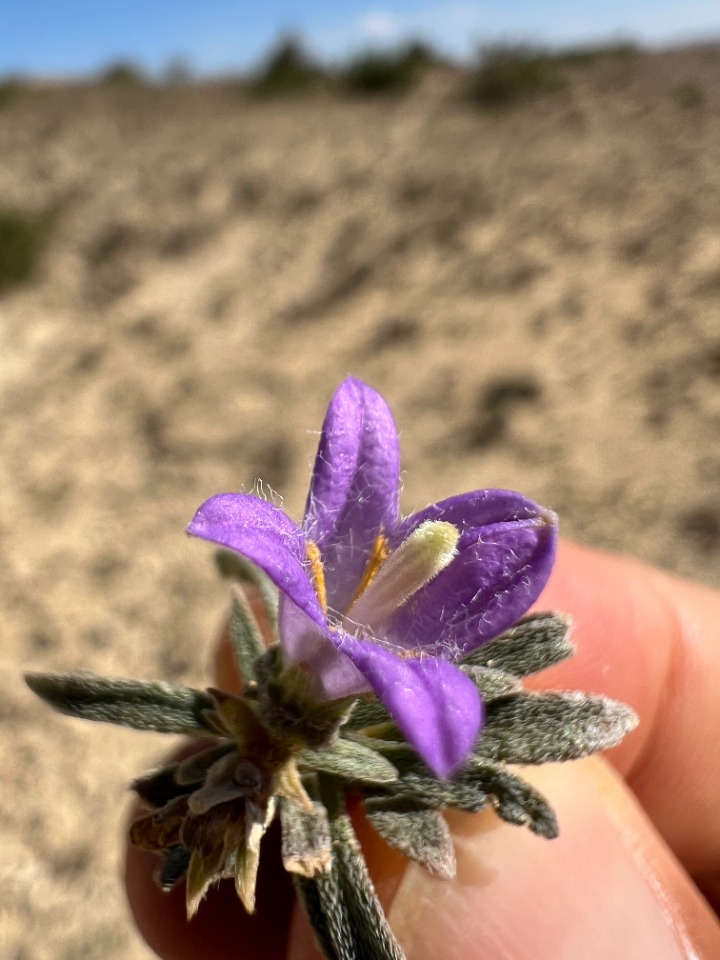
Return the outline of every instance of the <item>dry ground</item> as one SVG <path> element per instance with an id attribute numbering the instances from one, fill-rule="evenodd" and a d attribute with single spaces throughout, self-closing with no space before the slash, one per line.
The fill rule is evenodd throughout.
<path id="1" fill-rule="evenodd" d="M 710 583 L 720 584 L 720 52 L 702 50 L 605 62 L 572 71 L 569 90 L 512 111 L 484 114 L 458 99 L 454 74 L 431 75 L 408 98 L 354 102 L 330 95 L 258 103 L 229 87 L 166 90 L 102 89 L 44 90 L 18 97 L 0 112 L 0 203 L 28 210 L 56 210 L 56 225 L 37 281 L 0 298 L 0 516 L 3 634 L 0 700 L 3 782 L 0 793 L 0 954 L 10 960 L 140 960 L 150 955 L 129 926 L 117 878 L 125 782 L 166 749 L 161 737 L 88 726 L 49 714 L 21 685 L 21 669 L 81 669 L 201 684 L 206 679 L 210 644 L 226 598 L 202 544 L 186 541 L 182 528 L 202 499 L 223 489 L 251 489 L 256 477 L 284 495 L 287 510 L 298 515 L 324 406 L 340 378 L 351 372 L 379 387 L 392 403 L 402 432 L 406 508 L 477 486 L 515 487 L 558 510 L 568 537 L 622 550 Z M 691 83 L 703 93 L 703 103 L 687 105 L 677 89 Z"/>

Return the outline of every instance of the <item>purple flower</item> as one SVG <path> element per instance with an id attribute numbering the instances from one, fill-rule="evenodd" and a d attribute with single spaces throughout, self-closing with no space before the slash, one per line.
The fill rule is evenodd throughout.
<path id="1" fill-rule="evenodd" d="M 200 507 L 187 531 L 244 555 L 264 570 L 280 589 L 279 634 L 286 661 L 305 664 L 314 677 L 318 696 L 331 699 L 374 691 L 387 707 L 407 739 L 438 776 L 445 778 L 469 756 L 482 724 L 482 704 L 474 683 L 453 663 L 517 621 L 536 599 L 550 574 L 556 545 L 556 517 L 517 493 L 501 490 L 481 490 L 449 498 L 402 519 L 399 512 L 399 455 L 397 431 L 388 405 L 374 389 L 351 377 L 340 385 L 326 413 L 302 525 L 298 526 L 280 508 L 253 495 L 226 492 L 211 498 Z"/>

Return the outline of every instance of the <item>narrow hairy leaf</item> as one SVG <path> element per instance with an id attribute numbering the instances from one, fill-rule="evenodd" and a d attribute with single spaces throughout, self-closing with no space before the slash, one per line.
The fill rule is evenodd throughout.
<path id="1" fill-rule="evenodd" d="M 463 774 L 465 779 L 474 781 L 488 794 L 494 798 L 494 807 L 499 816 L 507 822 L 518 825 L 527 825 L 531 831 L 548 839 L 554 839 L 558 834 L 558 825 L 554 811 L 542 795 L 531 785 L 506 767 L 488 761 L 473 759 L 469 770 Z"/>
<path id="2" fill-rule="evenodd" d="M 164 682 L 131 680 L 101 677 L 88 674 L 64 675 L 33 673 L 25 676 L 28 686 L 40 697 L 60 712 L 80 718 L 167 733 L 194 734 L 207 734 L 209 728 L 201 712 L 213 706 L 212 700 L 204 692 Z"/>
<path id="3" fill-rule="evenodd" d="M 396 780 L 398 775 L 397 770 L 391 762 L 371 748 L 340 737 L 332 746 L 320 751 L 304 750 L 298 755 L 298 763 L 324 773 L 349 781 L 363 781 L 377 783 L 387 783 Z"/>
<path id="4" fill-rule="evenodd" d="M 282 859 L 286 871 L 308 877 L 312 877 L 322 873 L 329 873 L 332 859 L 330 829 L 326 808 L 320 802 L 313 802 L 311 812 L 300 806 L 283 797 L 280 804 L 280 814 L 282 833 Z"/>
<path id="5" fill-rule="evenodd" d="M 230 622 L 230 633 L 233 650 L 240 673 L 245 682 L 255 681 L 255 663 L 266 649 L 259 627 L 248 602 L 241 590 L 233 589 Z"/>
<path id="6" fill-rule="evenodd" d="M 626 705 L 604 697 L 576 692 L 526 693 L 488 704 L 485 726 L 474 752 L 480 758 L 509 763 L 529 764 L 576 759 L 616 745 L 637 723 L 637 715 Z"/>
<path id="7" fill-rule="evenodd" d="M 483 699 L 487 703 L 495 699 L 501 698 L 517 692 L 521 689 L 521 680 L 517 677 L 493 668 L 463 664 L 460 669 L 475 683 Z"/>
<path id="8" fill-rule="evenodd" d="M 429 808 L 452 807 L 469 812 L 477 812 L 489 804 L 488 796 L 477 782 L 463 777 L 448 781 L 440 781 L 427 771 L 423 771 L 419 766 L 405 771 L 399 779 L 382 790 L 367 791 L 370 797 L 391 797 L 396 800 L 405 801 Z"/>
<path id="9" fill-rule="evenodd" d="M 572 622 L 568 616 L 560 613 L 540 613 L 529 615 L 496 638 L 478 648 L 463 661 L 463 666 L 478 666 L 491 667 L 519 677 L 523 677 L 543 670 L 573 655 L 574 649 L 568 638 Z"/>
<path id="10" fill-rule="evenodd" d="M 333 863 L 332 876 L 337 876 L 357 945 L 356 957 L 366 960 L 407 960 L 391 930 L 373 887 L 359 843 L 355 835 L 349 816 L 343 814 L 330 821 L 333 846 Z"/>
<path id="11" fill-rule="evenodd" d="M 454 878 L 456 871 L 455 852 L 448 825 L 441 813 L 436 810 L 424 808 L 402 807 L 393 799 L 368 798 L 364 804 L 366 815 L 371 825 L 388 844 L 410 859 L 420 864 L 433 874 L 446 879 Z"/>
<path id="12" fill-rule="evenodd" d="M 358 960 L 359 956 L 352 924 L 348 911 L 337 871 L 334 866 L 329 874 L 321 874 L 311 879 L 295 874 L 293 879 L 301 901 L 313 930 L 318 944 L 327 960 Z"/>
<path id="13" fill-rule="evenodd" d="M 314 933 L 317 944 L 326 960 L 355 960 L 354 943 L 350 922 L 341 900 L 336 881 L 331 875 L 320 875 L 311 879 L 294 872 L 293 881 L 298 897 Z M 328 909 L 328 904 L 335 904 L 335 909 Z M 333 897 L 332 890 L 337 891 Z"/>
<path id="14" fill-rule="evenodd" d="M 383 703 L 378 700 L 357 700 L 353 706 L 349 716 L 343 725 L 343 729 L 360 729 L 386 723 L 391 720 L 391 715 Z"/>
<path id="15" fill-rule="evenodd" d="M 266 574 L 255 564 L 244 556 L 229 550 L 221 549 L 215 552 L 216 565 L 219 572 L 224 578 L 247 584 L 257 590 L 270 624 L 274 630 L 277 626 L 277 621 L 279 593 L 277 588 Z"/>

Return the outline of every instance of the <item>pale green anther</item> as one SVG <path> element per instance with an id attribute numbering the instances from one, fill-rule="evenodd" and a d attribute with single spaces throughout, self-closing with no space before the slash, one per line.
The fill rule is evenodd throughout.
<path id="1" fill-rule="evenodd" d="M 375 578 L 347 613 L 347 619 L 372 629 L 382 623 L 408 599 L 450 564 L 456 555 L 460 531 L 453 525 L 444 521 L 425 521 L 385 561 Z"/>

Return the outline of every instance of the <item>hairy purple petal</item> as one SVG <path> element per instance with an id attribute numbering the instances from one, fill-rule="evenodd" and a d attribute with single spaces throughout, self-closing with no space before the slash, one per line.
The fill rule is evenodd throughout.
<path id="1" fill-rule="evenodd" d="M 391 545 L 394 550 L 414 529 L 429 520 L 439 520 L 451 523 L 464 533 L 474 536 L 475 529 L 492 524 L 548 516 L 554 520 L 554 516 L 531 500 L 514 491 L 501 489 L 482 489 L 454 496 L 429 506 L 405 518 L 396 528 L 391 538 Z"/>
<path id="2" fill-rule="evenodd" d="M 240 553 L 263 569 L 283 593 L 301 609 L 308 617 L 322 628 L 326 628 L 326 617 L 307 573 L 305 539 L 301 530 L 280 508 L 255 496 L 237 493 L 227 493 L 214 496 L 201 505 L 187 529 L 188 533 Z"/>
<path id="3" fill-rule="evenodd" d="M 449 660 L 457 659 L 498 634 L 518 620 L 538 597 L 551 572 L 556 548 L 556 527 L 549 515 L 464 529 L 456 557 L 448 567 L 398 609 L 383 625 L 381 632 L 384 638 L 400 646 L 420 649 Z"/>
<path id="4" fill-rule="evenodd" d="M 475 686 L 460 670 L 451 664 L 433 657 L 401 658 L 391 651 L 371 642 L 345 636 L 339 641 L 339 649 L 350 658 L 391 713 L 405 737 L 436 775 L 446 779 L 466 759 L 473 747 L 479 732 L 482 719 L 482 702 Z"/>
<path id="5" fill-rule="evenodd" d="M 327 411 L 316 457 L 303 526 L 307 536 L 317 544 L 322 554 L 325 568 L 329 607 L 340 612 L 347 608 L 361 579 L 373 545 L 381 529 L 392 530 L 398 522 L 399 470 L 399 450 L 397 432 L 391 412 L 381 395 L 358 379 L 348 378 L 338 388 Z"/>
<path id="6" fill-rule="evenodd" d="M 285 596 L 281 593 L 279 608 L 279 633 L 284 654 L 288 663 L 304 663 L 315 678 L 316 694 L 322 699 L 335 699 L 366 692 L 370 689 L 366 680 L 349 659 L 337 649 L 335 635 L 328 629 L 320 629 L 315 621 Z"/>

